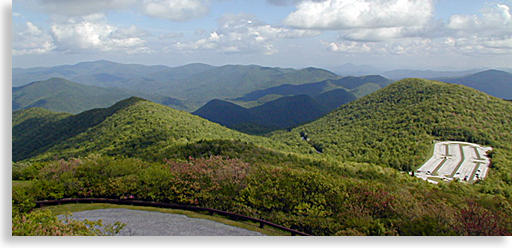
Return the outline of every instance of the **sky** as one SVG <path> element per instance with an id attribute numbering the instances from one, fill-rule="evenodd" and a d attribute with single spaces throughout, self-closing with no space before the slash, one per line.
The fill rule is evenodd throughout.
<path id="1" fill-rule="evenodd" d="M 79 63 L 85 61 L 107 60 L 123 63 L 176 66 L 192 63 L 205 63 L 213 65 L 242 64 L 299 68 L 310 67 L 333 68 L 347 63 L 372 66 L 385 69 L 407 69 L 458 70 L 484 67 L 489 68 L 512 67 L 512 0 L 490 1 L 464 0 L 95 0 L 81 1 L 59 0 L 12 0 L 12 66 L 23 68 Z"/>

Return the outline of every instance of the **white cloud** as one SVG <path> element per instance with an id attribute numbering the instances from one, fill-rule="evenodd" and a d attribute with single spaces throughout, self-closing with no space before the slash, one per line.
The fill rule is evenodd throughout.
<path id="1" fill-rule="evenodd" d="M 284 21 L 285 24 L 296 28 L 313 29 L 321 29 L 340 30 L 356 28 L 383 28 L 398 27 L 421 26 L 431 20 L 434 8 L 432 0 L 327 0 L 319 2 L 310 0 L 299 3 L 296 11 L 288 15 Z"/>
<path id="2" fill-rule="evenodd" d="M 491 7 L 484 9 L 480 15 L 455 15 L 449 18 L 445 28 L 450 32 L 447 34 L 449 42 L 452 48 L 467 54 L 471 53 L 480 54 L 512 54 L 512 17 L 509 6 L 504 4 L 496 4 Z"/>
<path id="3" fill-rule="evenodd" d="M 333 42 L 329 43 L 323 43 L 328 46 L 328 50 L 333 52 L 352 53 L 371 53 L 372 49 L 369 45 L 365 43 L 351 42 L 346 42 L 338 43 Z"/>
<path id="4" fill-rule="evenodd" d="M 186 51 L 195 50 L 206 49 L 229 53 L 238 52 L 242 53 L 253 52 L 260 52 L 268 55 L 278 52 L 274 45 L 277 40 L 285 38 L 295 38 L 319 35 L 320 31 L 308 30 L 297 30 L 280 27 L 274 27 L 257 19 L 254 15 L 244 14 L 232 14 L 228 13 L 218 19 L 218 28 L 207 37 L 193 42 L 185 43 L 179 43 L 175 44 L 175 48 Z"/>
<path id="5" fill-rule="evenodd" d="M 134 26 L 125 29 L 116 27 L 107 23 L 105 16 L 100 14 L 82 17 L 75 17 L 64 20 L 59 20 L 54 22 L 51 28 L 51 33 L 57 46 L 57 50 L 69 52 L 79 52 L 83 50 L 90 51 L 124 51 L 128 52 L 150 50 L 145 48 L 147 41 L 142 38 L 149 36 L 149 33 Z"/>
<path id="6" fill-rule="evenodd" d="M 53 42 L 52 38 L 49 34 L 44 32 L 38 27 L 31 22 L 25 22 L 24 25 L 20 25 L 16 24 L 13 28 L 12 43 L 12 55 L 18 55 L 45 54 L 49 53 L 56 48 L 55 44 Z"/>
<path id="7" fill-rule="evenodd" d="M 416 26 L 371 27 L 365 28 L 348 28 L 340 31 L 340 41 L 334 42 L 323 42 L 328 51 L 350 54 L 364 53 L 376 55 L 385 54 L 420 55 L 424 56 L 430 54 L 440 55 L 445 54 L 461 54 L 469 56 L 492 54 L 512 54 L 512 17 L 509 6 L 504 4 L 497 4 L 482 10 L 481 15 L 454 15 L 445 23 L 441 21 L 435 22 L 431 20 L 420 25 Z"/>
<path id="8" fill-rule="evenodd" d="M 354 54 L 369 54 L 377 56 L 396 55 L 409 56 L 413 57 L 416 56 L 420 57 L 447 54 L 447 49 L 449 45 L 436 40 L 415 38 L 413 39 L 407 39 L 385 42 L 358 42 L 354 41 L 332 42 L 322 42 L 328 51 L 341 53 L 349 55 Z"/>
<path id="9" fill-rule="evenodd" d="M 512 16 L 510 13 L 510 7 L 506 5 L 502 4 L 497 4 L 490 8 L 484 9 L 481 16 L 475 15 L 455 15 L 450 17 L 447 24 L 447 28 L 455 30 L 479 31 L 492 29 L 495 31 L 499 31 L 505 29 L 509 31 L 512 26 Z"/>
<path id="10" fill-rule="evenodd" d="M 174 21 L 186 21 L 202 17 L 209 13 L 209 2 L 205 0 L 144 0 L 142 4 L 143 4 L 142 11 L 145 15 L 156 18 L 169 20 Z"/>

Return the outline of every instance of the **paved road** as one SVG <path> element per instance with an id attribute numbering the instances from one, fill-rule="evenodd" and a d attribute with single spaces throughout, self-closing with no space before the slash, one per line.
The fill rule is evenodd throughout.
<path id="1" fill-rule="evenodd" d="M 264 236 L 261 233 L 248 230 L 205 219 L 193 218 L 183 215 L 163 213 L 159 212 L 124 209 L 114 208 L 116 209 L 108 209 L 92 210 L 73 213 L 73 218 L 79 220 L 87 219 L 93 221 L 102 219 L 104 224 L 113 223 L 119 221 L 126 223 L 126 227 L 117 235 L 124 236 Z"/>

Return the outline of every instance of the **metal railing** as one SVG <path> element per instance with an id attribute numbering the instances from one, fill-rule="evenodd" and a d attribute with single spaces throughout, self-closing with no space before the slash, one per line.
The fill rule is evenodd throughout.
<path id="1" fill-rule="evenodd" d="M 302 236 L 310 236 L 309 234 L 288 228 L 265 220 L 216 209 L 193 206 L 168 203 L 162 203 L 145 201 L 120 199 L 96 198 L 64 198 L 66 199 L 51 200 L 37 201 L 35 202 L 39 208 L 46 206 L 55 205 L 79 203 L 102 203 L 123 205 L 146 206 L 162 208 L 178 209 L 198 212 L 201 211 L 207 212 L 211 215 L 216 214 L 229 217 L 236 221 L 242 220 L 245 221 L 251 221 L 259 223 L 259 228 L 264 228 L 265 225 L 273 227 L 277 229 L 289 232 L 293 236 L 299 235 Z"/>

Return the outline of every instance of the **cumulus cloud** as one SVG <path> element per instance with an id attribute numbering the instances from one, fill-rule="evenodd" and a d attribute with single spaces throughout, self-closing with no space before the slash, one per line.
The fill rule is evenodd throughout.
<path id="1" fill-rule="evenodd" d="M 510 7 L 504 4 L 497 4 L 490 8 L 484 9 L 481 16 L 473 15 L 455 15 L 451 16 L 446 26 L 451 29 L 462 30 L 472 30 L 470 31 L 478 30 L 499 29 L 497 30 L 509 29 L 512 25 L 512 16 L 510 13 Z"/>
<path id="2" fill-rule="evenodd" d="M 12 44 L 12 55 L 34 55 L 45 54 L 49 53 L 56 48 L 55 44 L 53 42 L 52 37 L 48 33 L 43 31 L 40 27 L 38 27 L 31 22 L 26 22 L 22 25 L 16 25 L 13 27 Z"/>
<path id="3" fill-rule="evenodd" d="M 457 15 L 451 16 L 446 25 L 446 27 L 449 32 L 447 42 L 454 48 L 467 53 L 472 51 L 476 53 L 488 53 L 492 54 L 501 53 L 512 53 L 512 17 L 509 6 L 504 4 L 495 4 L 494 6 L 484 9 L 480 15 Z"/>
<path id="4" fill-rule="evenodd" d="M 340 28 L 340 41 L 323 43 L 328 51 L 350 54 L 363 53 L 376 54 L 396 54 L 409 55 L 444 54 L 453 53 L 469 55 L 500 54 L 512 54 L 512 17 L 509 6 L 505 4 L 495 4 L 487 8 L 483 9 L 479 15 L 453 15 L 445 22 L 432 20 L 410 26 L 400 25 L 386 27 L 358 25 L 331 25 Z M 363 1 L 352 0 L 355 4 Z M 325 2 L 334 2 L 328 0 Z"/>
<path id="5" fill-rule="evenodd" d="M 94 51 L 107 51 L 146 52 L 152 51 L 144 46 L 148 42 L 142 38 L 151 35 L 146 31 L 142 30 L 134 26 L 127 28 L 118 28 L 108 23 L 104 15 L 98 14 L 81 17 L 71 18 L 64 20 L 55 21 L 51 27 L 51 34 L 59 51 L 76 52 L 83 50 Z"/>
<path id="6" fill-rule="evenodd" d="M 383 28 L 396 27 L 419 26 L 423 25 L 431 20 L 434 8 L 433 0 L 336 0 L 314 1 L 309 0 L 298 3 L 296 11 L 288 15 L 284 21 L 285 24 L 293 27 L 307 29 L 321 29 L 340 30 L 356 28 Z"/>
<path id="7" fill-rule="evenodd" d="M 323 42 L 329 51 L 334 52 L 338 52 L 348 54 L 358 54 L 362 53 L 376 55 L 403 55 L 414 56 L 437 55 L 444 54 L 446 45 L 429 39 L 409 39 L 390 42 L 357 42 L 353 41 L 335 42 Z"/>
<path id="8" fill-rule="evenodd" d="M 244 14 L 232 14 L 228 13 L 218 19 L 218 28 L 207 37 L 193 42 L 185 43 L 179 43 L 175 44 L 175 48 L 182 50 L 196 50 L 203 49 L 216 50 L 220 52 L 234 53 L 235 52 L 261 52 L 265 54 L 272 54 L 278 52 L 274 45 L 275 40 L 286 38 L 295 38 L 319 35 L 320 31 L 308 30 L 297 30 L 280 27 L 275 27 L 257 19 L 254 15 Z"/>

